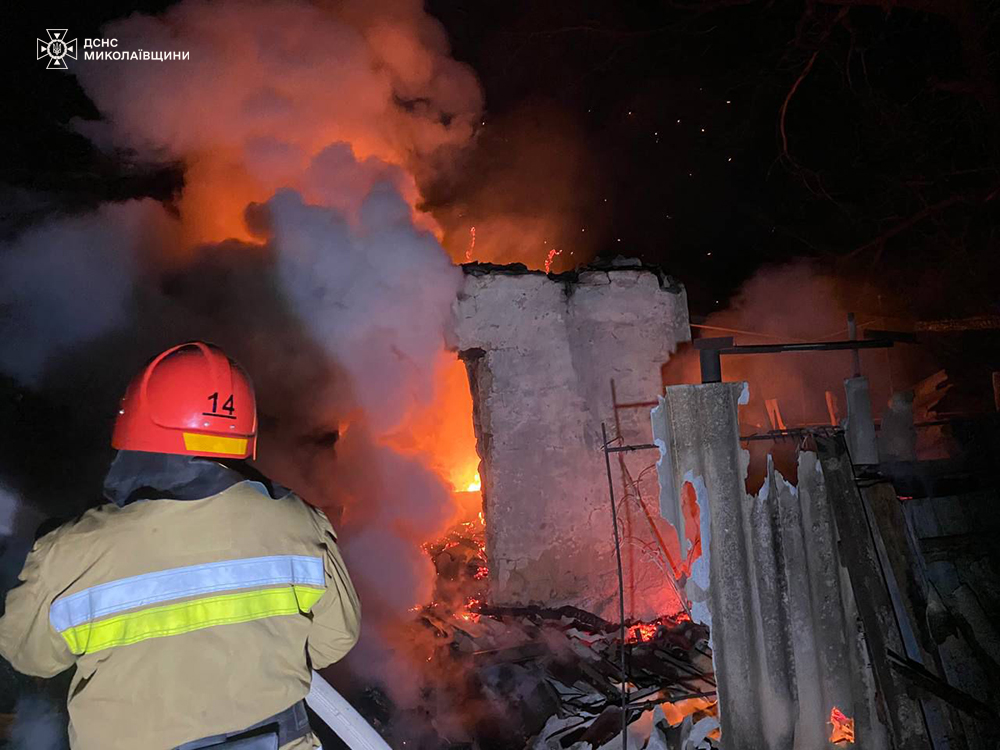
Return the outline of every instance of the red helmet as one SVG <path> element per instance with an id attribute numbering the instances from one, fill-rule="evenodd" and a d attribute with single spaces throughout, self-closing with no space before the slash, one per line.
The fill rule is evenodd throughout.
<path id="1" fill-rule="evenodd" d="M 112 436 L 112 444 L 116 449 L 187 455 L 239 458 L 253 457 L 255 453 L 257 425 L 255 398 L 252 384 L 244 370 L 217 347 L 200 342 L 190 342 L 170 349 L 157 356 L 130 384 L 123 398 Z"/>

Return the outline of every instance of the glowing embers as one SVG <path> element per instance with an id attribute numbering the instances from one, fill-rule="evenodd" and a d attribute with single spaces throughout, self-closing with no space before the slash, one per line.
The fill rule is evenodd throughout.
<path id="1" fill-rule="evenodd" d="M 628 641 L 632 643 L 639 642 L 647 642 L 653 640 L 659 628 L 659 624 L 655 622 L 650 623 L 639 623 L 631 627 L 627 634 Z"/>
<path id="2" fill-rule="evenodd" d="M 836 707 L 832 707 L 829 722 L 832 725 L 832 729 L 829 741 L 836 744 L 853 744 L 855 740 L 854 719 L 848 717 Z"/>
<path id="3" fill-rule="evenodd" d="M 478 608 L 482 606 L 482 601 L 475 597 L 469 597 L 466 603 L 464 610 L 458 613 L 459 618 L 467 622 L 480 622 L 481 616 L 478 611 Z"/>
<path id="4" fill-rule="evenodd" d="M 681 612 L 673 616 L 664 616 L 648 622 L 637 622 L 627 626 L 626 635 L 626 641 L 631 644 L 640 643 L 650 643 L 665 631 L 676 629 L 680 623 L 690 621 L 686 613 Z"/>
<path id="5" fill-rule="evenodd" d="M 428 607 L 446 619 L 450 617 L 465 623 L 479 622 L 478 609 L 486 599 L 486 588 L 489 571 L 485 547 L 485 528 L 480 518 L 455 524 L 440 540 L 422 546 L 436 568 L 434 600 Z"/>

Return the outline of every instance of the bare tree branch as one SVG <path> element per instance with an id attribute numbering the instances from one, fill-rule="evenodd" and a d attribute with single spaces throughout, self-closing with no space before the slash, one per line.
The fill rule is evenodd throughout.
<path id="1" fill-rule="evenodd" d="M 834 29 L 846 17 L 849 8 L 841 8 L 832 20 L 827 21 L 816 43 L 816 48 L 786 96 L 779 111 L 779 132 L 782 144 L 782 152 L 781 156 L 799 172 L 806 186 L 810 191 L 815 192 L 809 185 L 809 176 L 790 154 L 786 126 L 787 111 L 790 103 L 797 91 L 812 69 L 824 44 Z M 797 40 L 801 43 L 807 18 L 811 16 L 813 3 L 809 2 L 805 13 L 800 21 Z M 827 198 L 832 199 L 823 187 L 822 182 L 818 175 L 814 175 L 818 184 L 818 192 Z"/>
<path id="2" fill-rule="evenodd" d="M 878 253 L 888 240 L 915 226 L 929 218 L 935 217 L 951 206 L 959 204 L 985 204 L 992 201 L 1000 191 L 1000 186 L 996 186 L 984 195 L 973 196 L 966 194 L 953 195 L 925 207 L 904 220 L 900 221 L 865 244 L 848 253 L 843 257 L 852 258 L 867 250 L 875 248 Z"/>
<path id="3" fill-rule="evenodd" d="M 788 140 L 786 130 L 786 117 L 789 104 L 799 87 L 811 70 L 820 51 L 816 50 L 811 56 L 807 64 L 794 83 L 786 96 L 780 109 L 779 124 L 779 129 L 782 142 L 782 152 L 784 157 L 794 164 L 795 160 L 791 156 L 788 149 Z"/>

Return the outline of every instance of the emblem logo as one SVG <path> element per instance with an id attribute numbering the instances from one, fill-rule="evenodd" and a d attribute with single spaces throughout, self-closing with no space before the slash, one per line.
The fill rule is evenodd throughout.
<path id="1" fill-rule="evenodd" d="M 37 60 L 47 56 L 49 61 L 46 69 L 69 69 L 65 58 L 77 59 L 77 39 L 67 40 L 67 29 L 47 29 L 48 42 L 38 38 L 36 46 Z"/>

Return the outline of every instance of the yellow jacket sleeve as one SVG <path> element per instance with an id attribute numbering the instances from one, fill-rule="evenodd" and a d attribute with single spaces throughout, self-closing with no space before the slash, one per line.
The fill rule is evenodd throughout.
<path id="1" fill-rule="evenodd" d="M 51 533 L 39 540 L 29 554 L 19 577 L 19 584 L 9 591 L 6 597 L 4 614 L 0 619 L 0 655 L 7 659 L 16 670 L 24 674 L 42 677 L 52 677 L 72 666 L 76 660 L 66 642 L 51 625 L 49 619 L 50 607 L 58 592 L 52 590 L 52 582 L 46 580 L 45 572 L 47 559 L 53 552 L 53 542 L 58 533 Z"/>
<path id="2" fill-rule="evenodd" d="M 323 536 L 326 549 L 324 564 L 327 590 L 312 609 L 313 618 L 308 641 L 308 653 L 313 669 L 321 669 L 343 658 L 356 643 L 360 634 L 360 602 L 336 543 L 336 537 L 330 522 L 321 510 L 311 508 L 318 530 Z"/>

